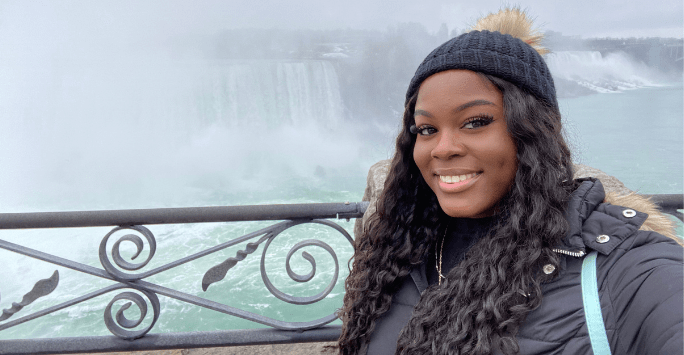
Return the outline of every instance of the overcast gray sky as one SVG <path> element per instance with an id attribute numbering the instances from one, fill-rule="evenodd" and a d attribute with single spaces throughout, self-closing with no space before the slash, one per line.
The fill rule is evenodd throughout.
<path id="1" fill-rule="evenodd" d="M 12 36 L 16 38 L 42 36 L 48 39 L 57 34 L 76 36 L 97 33 L 145 38 L 190 33 L 211 34 L 226 28 L 305 28 L 316 29 L 339 28 L 382 29 L 399 22 L 418 22 L 435 32 L 443 22 L 451 29 L 465 27 L 482 15 L 495 10 L 507 2 L 499 0 L 453 1 L 431 0 L 392 1 L 384 0 L 355 0 L 333 1 L 311 0 L 232 0 L 228 1 L 210 0 L 191 1 L 169 0 L 139 1 L 71 1 L 57 0 L 35 1 L 5 1 L 0 1 L 0 37 Z M 566 35 L 628 37 L 682 37 L 684 12 L 682 0 L 629 1 L 625 0 L 526 0 L 512 3 L 528 10 L 542 28 L 562 32 Z"/>

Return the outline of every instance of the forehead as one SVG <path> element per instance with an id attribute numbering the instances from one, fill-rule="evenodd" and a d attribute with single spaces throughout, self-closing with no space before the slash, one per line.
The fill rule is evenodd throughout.
<path id="1" fill-rule="evenodd" d="M 503 103 L 503 98 L 501 92 L 491 83 L 473 71 L 463 70 L 449 70 L 434 74 L 423 81 L 420 86 L 416 103 L 416 108 L 421 108 L 441 106 L 458 106 L 473 100 L 486 100 L 492 102 L 497 106 L 502 107 Z"/>

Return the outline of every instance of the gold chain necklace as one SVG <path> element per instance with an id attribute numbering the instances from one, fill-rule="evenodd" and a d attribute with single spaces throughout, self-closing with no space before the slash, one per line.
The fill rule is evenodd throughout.
<path id="1" fill-rule="evenodd" d="M 441 287 L 442 279 L 446 279 L 446 278 L 442 273 L 442 257 L 443 251 L 444 241 L 446 237 L 448 229 L 448 223 L 446 229 L 445 227 L 445 232 L 442 238 L 439 253 L 439 255 L 437 255 L 437 244 L 435 247 L 436 265 L 436 269 L 438 273 L 438 283 Z"/>

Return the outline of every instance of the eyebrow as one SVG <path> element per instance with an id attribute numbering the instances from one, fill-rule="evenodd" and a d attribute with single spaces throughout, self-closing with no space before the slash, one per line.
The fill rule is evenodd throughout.
<path id="1" fill-rule="evenodd" d="M 459 106 L 452 111 L 455 112 L 459 112 L 466 109 L 471 107 L 483 105 L 487 105 L 496 106 L 494 103 L 486 100 L 480 99 L 476 100 L 471 101 Z"/>
<path id="2" fill-rule="evenodd" d="M 471 107 L 477 106 L 486 105 L 496 106 L 496 104 L 492 102 L 481 99 L 470 101 L 459 106 L 452 111 L 456 113 Z M 429 118 L 433 118 L 432 114 L 424 110 L 414 110 L 414 117 L 421 115 Z"/>

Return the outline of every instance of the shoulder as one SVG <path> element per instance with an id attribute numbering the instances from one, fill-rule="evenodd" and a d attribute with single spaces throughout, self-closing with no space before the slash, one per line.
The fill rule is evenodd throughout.
<path id="1" fill-rule="evenodd" d="M 599 204 L 584 222 L 582 229 L 583 238 L 588 247 L 600 253 L 597 263 L 600 278 L 605 277 L 607 282 L 624 286 L 652 273 L 658 269 L 669 269 L 664 275 L 676 276 L 681 273 L 684 254 L 681 245 L 681 239 L 676 234 L 673 220 L 660 212 L 656 205 L 644 197 L 636 194 L 620 195 L 607 194 L 604 203 Z"/>
<path id="2" fill-rule="evenodd" d="M 623 194 L 612 193 L 608 192 L 605 198 L 605 203 L 616 206 L 635 210 L 643 213 L 647 215 L 646 219 L 640 227 L 640 231 L 654 231 L 675 241 L 677 244 L 682 245 L 682 240 L 681 236 L 677 236 L 675 230 L 675 223 L 671 216 L 669 217 L 659 209 L 659 207 L 648 198 L 635 193 Z"/>
<path id="3" fill-rule="evenodd" d="M 587 220 L 583 229 L 597 233 L 600 228 L 603 238 L 597 236 L 596 244 L 602 244 L 601 241 L 608 240 L 605 244 L 611 243 L 610 239 L 614 236 L 619 240 L 615 240 L 614 250 L 607 252 L 594 244 L 600 254 L 603 250 L 606 259 L 598 265 L 612 269 L 611 274 L 617 274 L 629 278 L 652 268 L 662 266 L 671 265 L 676 268 L 682 269 L 683 250 L 681 246 L 682 240 L 676 235 L 674 221 L 659 211 L 658 207 L 646 198 L 637 194 L 619 195 L 606 194 L 605 203 L 600 204 Z"/>
<path id="4" fill-rule="evenodd" d="M 597 260 L 597 274 L 606 329 L 613 334 L 611 345 L 619 353 L 629 354 L 644 353 L 671 353 L 675 351 L 681 353 L 684 294 L 684 251 L 680 244 L 682 240 L 675 236 L 672 220 L 664 215 L 648 200 L 637 195 L 606 198 L 616 204 L 604 203 L 598 206 L 592 215 L 599 214 L 588 228 L 603 228 L 609 240 L 613 233 L 617 235 L 614 247 L 608 253 L 602 253 L 598 246 L 599 256 Z M 639 227 L 630 233 L 619 234 L 635 224 Z"/>
<path id="5" fill-rule="evenodd" d="M 607 193 L 603 202 L 596 205 L 582 221 L 581 234 L 584 244 L 590 249 L 596 250 L 600 255 L 614 258 L 633 250 L 638 250 L 636 252 L 649 254 L 660 249 L 669 250 L 678 255 L 681 261 L 682 247 L 682 240 L 675 232 L 675 221 L 661 212 L 657 206 L 646 197 L 633 193 L 625 195 L 619 195 Z"/>
<path id="6" fill-rule="evenodd" d="M 649 298 L 648 302 L 653 303 L 659 302 L 659 296 L 668 297 L 661 292 L 680 290 L 680 296 L 683 288 L 684 255 L 682 247 L 674 240 L 659 233 L 652 231 L 639 230 L 622 243 L 608 255 L 599 255 L 597 262 L 597 274 L 599 283 L 608 293 L 615 308 L 620 309 L 620 299 L 624 300 L 626 308 L 633 300 L 634 295 L 643 292 Z"/>
<path id="7" fill-rule="evenodd" d="M 675 241 L 656 232 L 640 230 L 622 244 L 612 254 L 597 259 L 597 274 L 601 304 L 603 310 L 606 329 L 611 336 L 611 347 L 621 354 L 666 354 L 682 353 L 682 344 L 684 305 L 684 273 L 682 248 Z"/>

